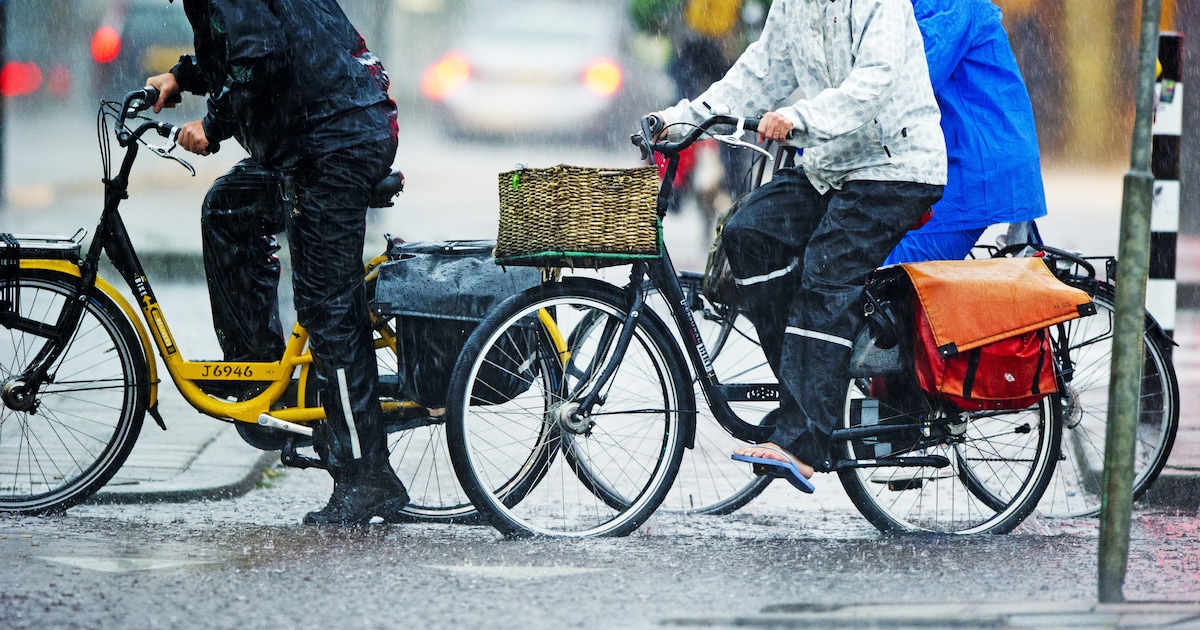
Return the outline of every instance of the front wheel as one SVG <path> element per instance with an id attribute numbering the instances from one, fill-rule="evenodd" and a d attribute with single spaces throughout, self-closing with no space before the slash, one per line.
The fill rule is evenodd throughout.
<path id="1" fill-rule="evenodd" d="M 22 381 L 22 373 L 57 333 L 58 316 L 72 296 L 78 279 L 70 274 L 41 270 L 21 270 L 19 284 L 13 279 L 0 280 L 0 296 L 15 290 L 16 304 L 0 304 L 0 390 L 4 399 L 0 409 L 0 512 L 31 514 L 60 511 L 82 502 L 106 483 L 125 462 L 139 434 L 150 397 L 146 360 L 140 340 L 120 307 L 108 296 L 94 288 L 84 303 L 80 324 L 65 342 L 65 348 L 54 364 L 45 383 L 29 392 Z"/>
<path id="2" fill-rule="evenodd" d="M 457 477 L 474 504 L 505 536 L 624 536 L 636 530 L 662 502 L 678 472 L 686 435 L 694 421 L 695 403 L 683 359 L 660 318 L 643 308 L 624 356 L 613 357 L 613 348 L 627 321 L 626 296 L 621 290 L 594 280 L 570 279 L 537 287 L 505 301 L 490 314 L 471 335 L 454 369 L 448 400 L 448 440 Z M 600 397 L 590 410 L 578 406 L 601 379 Z M 615 371 L 603 381 L 604 368 L 615 362 Z"/>

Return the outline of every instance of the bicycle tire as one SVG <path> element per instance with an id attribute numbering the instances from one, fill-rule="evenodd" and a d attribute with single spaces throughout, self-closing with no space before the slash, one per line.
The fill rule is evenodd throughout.
<path id="1" fill-rule="evenodd" d="M 716 420 L 707 404 L 697 404 L 696 432 L 693 447 L 685 451 L 675 483 L 659 510 L 669 513 L 708 515 L 728 515 L 743 507 L 760 495 L 772 481 L 772 477 L 753 474 L 751 466 L 730 459 L 731 452 L 745 443 L 730 435 Z M 685 291 L 692 291 L 689 300 L 701 336 L 709 352 L 714 371 L 722 383 L 746 382 L 775 383 L 776 379 L 761 350 L 753 324 L 734 306 L 711 304 L 699 294 L 699 286 L 691 287 L 685 282 Z M 778 401 L 760 402 L 730 402 L 731 407 L 742 420 L 752 423 L 760 422 L 773 409 L 778 407 Z M 694 398 L 698 401 L 705 400 L 698 379 L 693 373 Z"/>
<path id="2" fill-rule="evenodd" d="M 1061 434 L 1061 404 L 1056 394 L 1027 409 L 960 413 L 945 418 L 943 437 L 920 449 L 902 442 L 893 453 L 875 453 L 877 458 L 885 455 L 946 457 L 948 467 L 917 467 L 844 468 L 838 470 L 840 482 L 862 515 L 883 532 L 929 532 L 949 534 L 1009 533 L 1034 510 L 1050 482 L 1058 459 Z M 903 404 L 891 408 L 886 398 L 879 405 L 893 422 L 902 419 L 912 422 L 940 415 L 930 404 Z M 850 385 L 842 427 L 858 426 L 853 401 L 868 398 L 857 384 Z M 846 441 L 834 445 L 840 457 L 850 459 L 861 445 Z M 927 428 L 923 433 L 928 438 L 933 431 Z"/>
<path id="3" fill-rule="evenodd" d="M 1081 279 L 1067 282 L 1089 292 L 1097 309 L 1096 314 L 1068 322 L 1063 327 L 1052 329 L 1056 344 L 1062 344 L 1060 336 L 1064 333 L 1074 371 L 1065 377 L 1065 390 L 1062 397 L 1064 421 L 1062 455 L 1050 487 L 1039 506 L 1039 512 L 1049 517 L 1080 517 L 1098 515 L 1101 506 L 1102 478 L 1105 450 L 1111 370 L 1112 338 L 1115 297 L 1111 286 Z M 1146 492 L 1163 468 L 1173 445 L 1179 422 L 1179 387 L 1173 365 L 1162 345 L 1165 341 L 1153 332 L 1159 328 L 1147 312 L 1143 334 L 1144 360 L 1135 448 L 1133 494 L 1135 500 Z"/>
<path id="4" fill-rule="evenodd" d="M 127 459 L 139 435 L 149 401 L 149 383 L 146 359 L 141 341 L 123 310 L 107 295 L 93 287 L 84 303 L 81 321 L 69 343 L 55 363 L 50 378 L 30 401 L 34 406 L 23 406 L 11 397 L 11 388 L 47 340 L 33 331 L 34 326 L 19 326 L 9 312 L 0 312 L 0 385 L 5 391 L 5 402 L 0 408 L 0 512 L 37 514 L 61 512 L 89 498 L 115 475 Z M 19 316 L 49 329 L 54 327 L 65 304 L 72 298 L 79 278 L 61 271 L 22 269 L 19 282 Z M 1 281 L 6 289 L 16 285 L 14 278 Z"/>
<path id="5" fill-rule="evenodd" d="M 719 425 L 707 404 L 697 408 L 697 424 L 692 447 L 685 449 L 674 484 L 658 510 L 667 513 L 723 515 L 736 511 L 758 496 L 772 482 L 772 477 L 753 474 L 751 467 L 732 460 L 730 455 L 734 449 L 744 444 Z M 738 313 L 736 307 L 718 307 L 713 311 L 705 309 L 697 323 L 702 337 L 711 350 L 713 365 L 719 376 L 726 373 L 725 383 L 734 378 L 753 378 L 755 382 L 775 382 L 774 376 L 762 353 L 752 324 Z M 606 484 L 597 482 L 584 463 L 576 463 L 570 441 L 564 441 L 563 453 L 590 489 L 614 508 L 620 507 L 625 499 Z M 750 423 L 760 420 L 771 410 L 778 406 L 778 402 L 732 402 L 731 408 Z M 586 323 L 574 329 L 567 345 L 574 348 L 583 337 L 593 331 L 600 317 L 591 317 Z M 698 378 L 692 377 L 694 399 L 703 400 Z"/>
<path id="6" fill-rule="evenodd" d="M 620 289 L 594 279 L 570 278 L 558 283 L 545 284 L 508 299 L 487 316 L 468 340 L 452 375 L 447 412 L 447 435 L 455 471 L 472 502 L 496 529 L 508 537 L 545 536 L 569 537 L 624 536 L 636 530 L 661 503 L 677 474 L 684 446 L 684 436 L 694 416 L 695 404 L 682 355 L 660 318 L 649 309 L 642 310 L 627 351 L 605 389 L 603 399 L 592 416 L 579 421 L 568 413 L 611 356 L 605 352 L 597 355 L 597 319 L 624 321 L 626 296 Z M 538 339 L 531 356 L 510 357 L 510 364 L 538 366 L 526 392 L 493 405 L 484 397 L 490 386 L 480 376 L 484 367 L 497 368 L 494 349 L 532 332 Z M 574 343 L 561 358 L 553 338 Z M 553 331 L 539 319 L 539 312 L 552 319 Z M 580 325 L 587 330 L 572 334 Z"/>

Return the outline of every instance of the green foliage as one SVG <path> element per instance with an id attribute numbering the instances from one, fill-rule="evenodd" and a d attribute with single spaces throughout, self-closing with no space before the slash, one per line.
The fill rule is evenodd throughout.
<path id="1" fill-rule="evenodd" d="M 634 25 L 640 30 L 656 32 L 663 29 L 671 14 L 678 11 L 684 0 L 630 0 L 629 15 Z"/>

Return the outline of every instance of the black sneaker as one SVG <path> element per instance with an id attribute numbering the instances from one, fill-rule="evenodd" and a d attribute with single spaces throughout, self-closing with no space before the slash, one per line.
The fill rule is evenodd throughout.
<path id="1" fill-rule="evenodd" d="M 335 482 L 335 488 L 327 505 L 322 510 L 307 513 L 302 520 L 303 524 L 326 525 L 367 525 L 373 517 L 379 516 L 392 523 L 401 509 L 409 503 L 409 496 L 402 483 L 392 474 L 384 476 L 378 474 L 372 479 L 366 479 L 356 483 L 348 482 Z"/>

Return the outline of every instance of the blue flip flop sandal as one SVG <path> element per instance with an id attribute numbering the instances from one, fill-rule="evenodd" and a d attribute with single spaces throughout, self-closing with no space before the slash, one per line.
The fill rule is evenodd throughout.
<path id="1" fill-rule="evenodd" d="M 814 493 L 815 487 L 810 481 L 801 474 L 797 466 L 790 461 L 785 462 L 774 459 L 755 457 L 747 455 L 733 454 L 731 458 L 736 461 L 751 463 L 754 474 L 785 478 L 792 485 L 802 492 L 810 494 Z M 786 452 L 768 447 L 760 447 L 779 453 L 790 460 L 791 459 Z"/>

